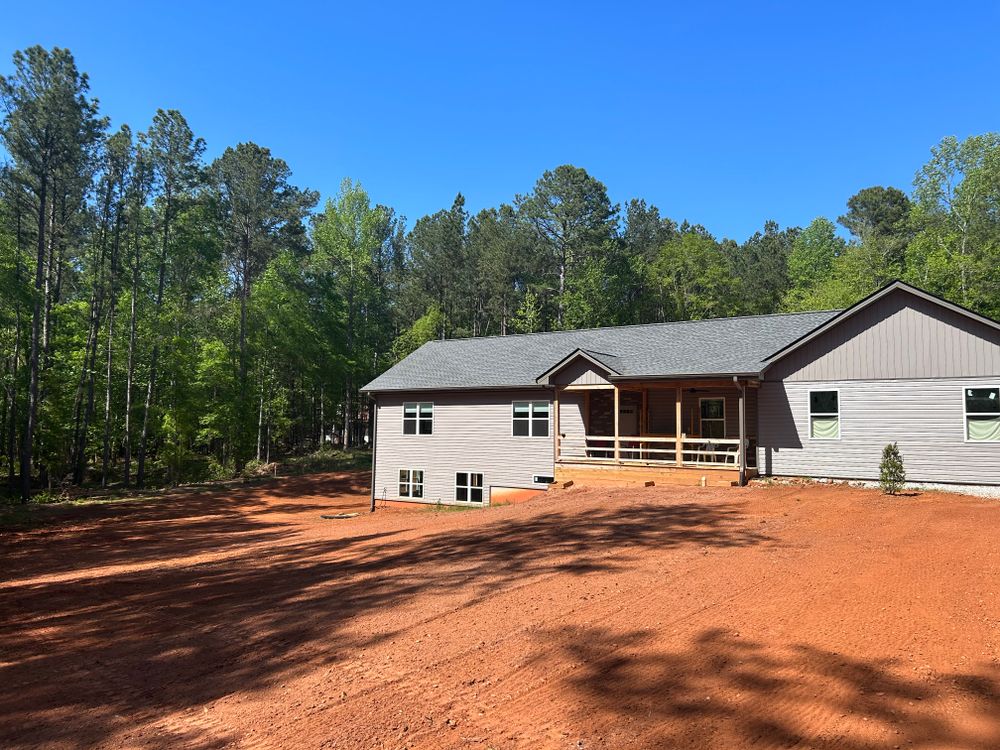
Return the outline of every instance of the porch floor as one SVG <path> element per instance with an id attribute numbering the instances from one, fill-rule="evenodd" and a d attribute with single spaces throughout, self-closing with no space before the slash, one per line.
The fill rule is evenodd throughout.
<path id="1" fill-rule="evenodd" d="M 738 486 L 739 471 L 735 468 L 656 466 L 625 466 L 613 464 L 576 463 L 561 461 L 555 464 L 555 478 L 557 485 L 572 481 L 575 485 L 588 486 L 645 486 L 651 482 L 656 485 L 706 486 L 711 487 Z M 747 468 L 747 478 L 757 476 L 757 469 Z"/>

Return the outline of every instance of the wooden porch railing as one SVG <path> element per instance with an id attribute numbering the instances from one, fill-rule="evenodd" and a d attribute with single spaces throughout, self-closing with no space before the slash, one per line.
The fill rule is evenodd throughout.
<path id="1" fill-rule="evenodd" d="M 578 436 L 556 435 L 556 457 L 558 461 L 588 463 L 612 463 L 626 465 L 650 465 L 729 468 L 738 469 L 740 465 L 740 440 L 681 436 L 677 437 L 627 436 L 606 436 L 594 435 Z"/>

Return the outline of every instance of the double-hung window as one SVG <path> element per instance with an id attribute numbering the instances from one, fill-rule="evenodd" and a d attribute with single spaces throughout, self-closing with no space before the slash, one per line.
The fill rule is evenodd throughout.
<path id="1" fill-rule="evenodd" d="M 978 442 L 982 441 L 995 442 L 1000 442 L 1000 387 L 964 388 L 964 403 L 966 440 Z"/>
<path id="2" fill-rule="evenodd" d="M 549 420 L 550 406 L 548 401 L 514 401 L 513 405 L 512 418 L 512 434 L 516 437 L 547 437 L 549 433 Z"/>
<path id="3" fill-rule="evenodd" d="M 835 440 L 840 438 L 839 401 L 839 392 L 835 390 L 818 390 L 809 392 L 809 435 L 811 439 L 828 439 Z"/>
<path id="4" fill-rule="evenodd" d="M 433 431 L 433 403 L 427 402 L 405 402 L 403 406 L 403 435 L 431 435 Z"/>
<path id="5" fill-rule="evenodd" d="M 483 474 L 470 472 L 456 472 L 456 491 L 455 498 L 457 502 L 483 503 Z"/>
<path id="6" fill-rule="evenodd" d="M 424 480 L 422 470 L 408 469 L 399 469 L 399 497 L 418 498 L 423 498 Z"/>
<path id="7" fill-rule="evenodd" d="M 725 398 L 703 398 L 699 400 L 701 437 L 723 439 L 725 438 Z"/>

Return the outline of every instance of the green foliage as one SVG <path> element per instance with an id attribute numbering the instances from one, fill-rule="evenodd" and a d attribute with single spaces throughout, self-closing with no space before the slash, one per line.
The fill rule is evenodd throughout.
<path id="1" fill-rule="evenodd" d="M 834 223 L 820 216 L 794 238 L 788 260 L 789 287 L 782 304 L 783 309 L 790 311 L 816 309 L 816 300 L 809 297 L 815 297 L 817 290 L 823 288 L 831 281 L 836 260 L 845 254 L 846 242 L 837 236 Z"/>
<path id="2" fill-rule="evenodd" d="M 392 355 L 394 362 L 400 361 L 426 343 L 439 338 L 444 325 L 444 317 L 441 311 L 437 306 L 432 304 L 425 314 L 419 318 L 393 342 Z"/>
<path id="3" fill-rule="evenodd" d="M 727 260 L 715 240 L 704 231 L 686 231 L 665 243 L 650 268 L 652 278 L 663 320 L 679 320 L 700 319 L 724 316 L 728 313 L 736 281 L 729 271 Z"/>
<path id="4" fill-rule="evenodd" d="M 993 317 L 1000 317 L 1000 133 L 989 133 L 960 141 L 950 136 L 932 149 L 931 158 L 917 174 L 914 186 L 915 209 L 910 220 L 918 232 L 911 245 L 907 277 L 934 292 Z"/>
<path id="5" fill-rule="evenodd" d="M 510 325 L 512 333 L 535 333 L 542 330 L 542 322 L 540 301 L 538 296 L 530 289 L 525 293 L 520 306 L 513 317 Z"/>
<path id="6" fill-rule="evenodd" d="M 880 464 L 880 487 L 885 494 L 895 495 L 905 487 L 906 480 L 903 460 L 896 443 L 890 443 L 884 447 Z"/>

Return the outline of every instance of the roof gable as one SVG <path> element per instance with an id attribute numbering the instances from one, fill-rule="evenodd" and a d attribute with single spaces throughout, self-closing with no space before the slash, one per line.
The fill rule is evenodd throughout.
<path id="1" fill-rule="evenodd" d="M 623 374 L 614 367 L 613 363 L 620 359 L 617 355 L 594 352 L 578 348 L 537 377 L 536 382 L 543 385 L 548 385 L 552 383 L 555 376 L 573 363 L 580 361 L 587 362 L 608 376 L 619 376 Z"/>
<path id="2" fill-rule="evenodd" d="M 764 370 L 768 369 L 780 360 L 805 346 L 816 339 L 892 294 L 900 292 L 912 295 L 951 312 L 994 329 L 1000 331 L 1000 323 L 899 280 L 895 280 L 851 306 L 837 313 L 820 325 L 777 350 L 767 357 Z"/>

